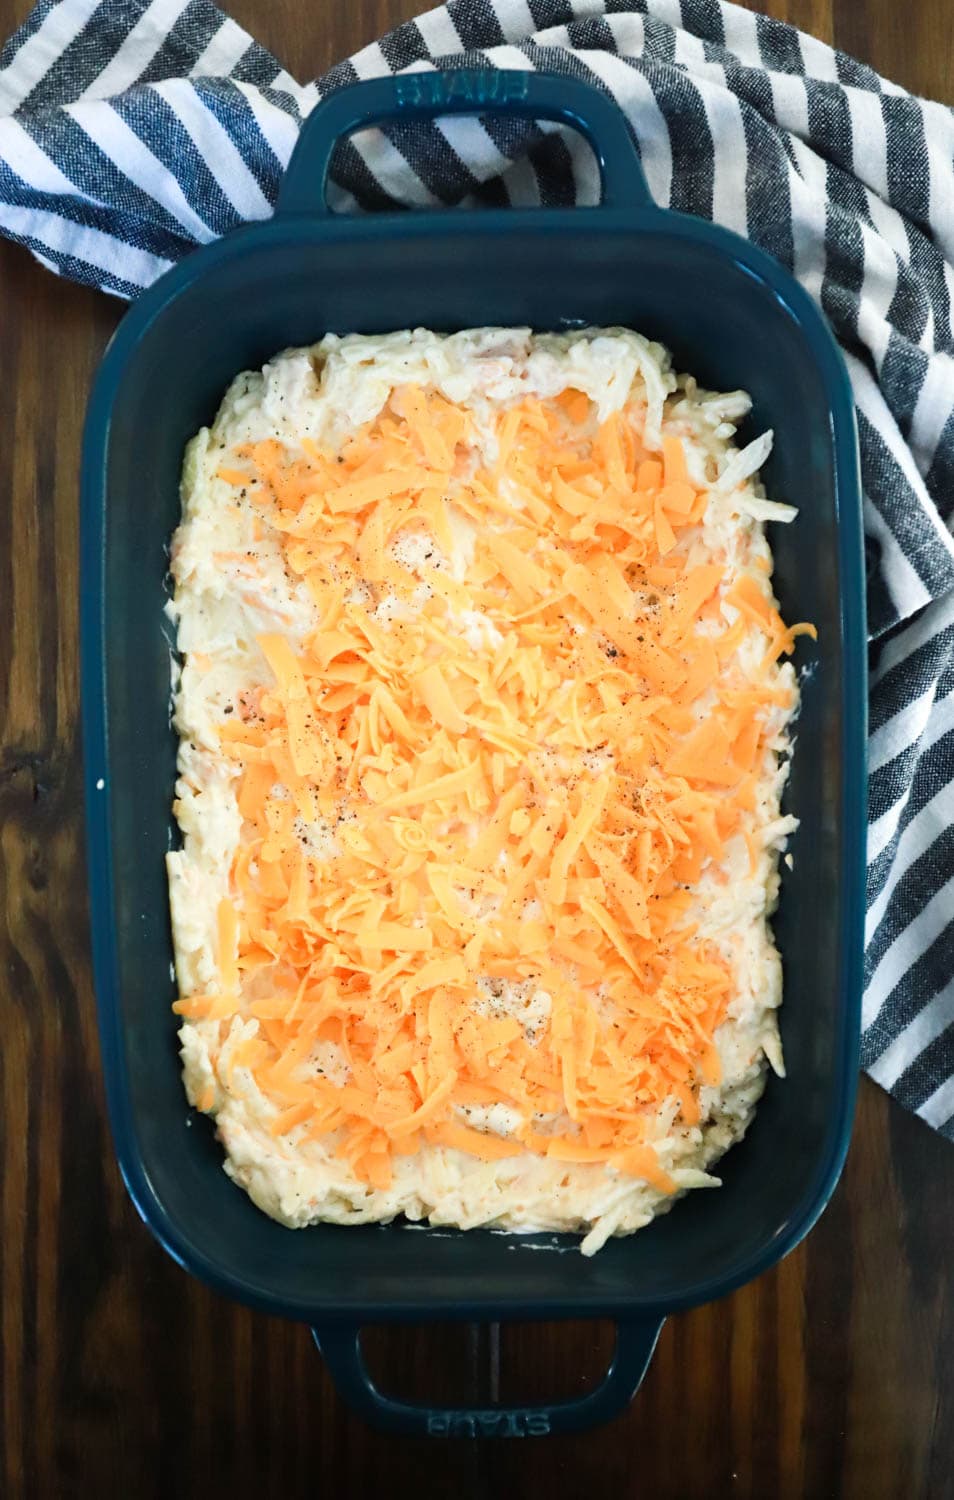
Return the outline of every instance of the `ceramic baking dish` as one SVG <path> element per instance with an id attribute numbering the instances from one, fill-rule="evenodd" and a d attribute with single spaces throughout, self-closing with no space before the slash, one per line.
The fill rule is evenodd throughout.
<path id="1" fill-rule="evenodd" d="M 861 982 L 866 720 L 864 599 L 857 445 L 850 387 L 839 352 L 816 306 L 780 266 L 746 242 L 716 227 L 654 206 L 625 119 L 608 98 L 578 82 L 539 74 L 459 71 L 367 82 L 331 95 L 305 123 L 272 220 L 245 227 L 189 256 L 132 305 L 106 352 L 89 404 L 82 475 L 82 681 L 92 931 L 103 1058 L 116 1151 L 129 1190 L 144 1220 L 181 1265 L 229 1296 L 310 1324 L 339 1384 L 369 1419 L 394 1431 L 536 1433 L 579 1428 L 617 1412 L 637 1387 L 667 1313 L 720 1296 L 764 1271 L 800 1241 L 829 1199 L 845 1157 L 856 1087 Z M 213 416 L 234 373 L 328 332 L 379 332 L 418 326 L 449 330 L 489 324 L 553 328 L 623 324 L 659 338 L 708 387 L 752 392 L 751 435 L 773 426 L 776 444 L 764 474 L 771 494 L 800 506 L 797 524 L 771 528 L 784 614 L 818 624 L 818 648 L 799 647 L 806 670 L 787 809 L 801 819 L 775 925 L 786 976 L 782 1028 L 789 1080 L 770 1083 L 748 1137 L 725 1157 L 721 1190 L 692 1195 L 635 1237 L 613 1240 L 592 1260 L 558 1236 L 323 1226 L 293 1233 L 267 1218 L 227 1179 L 212 1128 L 185 1105 L 171 1006 L 174 993 L 164 856 L 175 834 L 170 812 L 177 741 L 170 727 L 170 645 L 165 621 L 167 545 L 178 518 L 178 480 L 185 441 Z M 335 141 L 368 124 L 491 112 L 562 121 L 588 137 L 602 170 L 603 194 L 599 207 L 336 215 L 326 205 L 327 168 Z M 533 1408 L 466 1412 L 411 1406 L 378 1393 L 364 1371 L 357 1334 L 363 1324 L 388 1320 L 600 1317 L 618 1320 L 618 1353 L 602 1385 L 584 1398 Z"/>

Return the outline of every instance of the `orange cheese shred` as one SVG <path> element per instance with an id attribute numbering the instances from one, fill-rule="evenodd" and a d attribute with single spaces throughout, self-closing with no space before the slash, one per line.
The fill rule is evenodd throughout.
<path id="1" fill-rule="evenodd" d="M 279 548 L 286 574 L 314 601 L 316 628 L 302 639 L 278 623 L 255 638 L 267 669 L 218 726 L 221 757 L 234 773 L 241 837 L 214 921 L 215 993 L 181 995 L 173 1009 L 188 1021 L 226 1025 L 235 1014 L 258 1025 L 231 1055 L 273 1105 L 272 1134 L 326 1142 L 372 1190 L 391 1185 L 395 1159 L 438 1146 L 490 1164 L 524 1152 L 558 1164 L 591 1164 L 671 1194 L 676 1186 L 654 1149 L 665 1108 L 684 1126 L 700 1120 L 700 1090 L 720 1079 L 716 1037 L 734 987 L 731 964 L 691 923 L 692 888 L 706 872 L 723 881 L 733 841 L 758 871 L 757 778 L 766 758 L 773 713 L 791 704 L 790 669 L 777 664 L 813 626 L 782 621 L 762 559 L 733 574 L 719 552 L 700 563 L 688 544 L 708 501 L 689 476 L 684 440 L 665 433 L 660 457 L 643 449 L 644 409 L 635 402 L 600 423 L 594 401 L 572 387 L 551 401 L 527 396 L 497 413 L 493 464 L 479 462 L 471 413 L 435 392 L 407 384 L 335 451 L 309 438 L 293 451 L 276 439 L 235 446 L 216 475 L 255 498 L 257 534 Z M 523 1124 L 506 1138 L 481 1127 L 473 1109 L 500 1105 L 516 1111 Z M 229 554 L 250 601 L 265 585 L 261 568 Z M 462 526 L 474 535 L 464 576 L 449 565 Z M 740 667 L 740 647 L 754 639 L 756 666 Z M 217 1091 L 207 1088 L 198 1107 L 213 1110 Z M 215 664 L 195 651 L 191 662 L 205 673 Z"/>

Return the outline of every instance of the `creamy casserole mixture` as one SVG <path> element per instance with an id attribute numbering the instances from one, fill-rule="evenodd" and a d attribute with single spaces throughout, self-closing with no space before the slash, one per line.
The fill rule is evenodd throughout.
<path id="1" fill-rule="evenodd" d="M 672 370 L 666 350 L 625 329 L 550 335 L 486 328 L 444 337 L 425 331 L 325 339 L 235 379 L 213 424 L 188 445 L 172 564 L 179 653 L 174 716 L 180 739 L 175 813 L 184 841 L 168 858 L 186 1092 L 193 1106 L 214 1116 L 229 1174 L 266 1213 L 290 1226 L 409 1218 L 447 1225 L 583 1231 L 584 1252 L 641 1227 L 688 1188 L 718 1185 L 708 1168 L 747 1128 L 769 1066 L 783 1071 L 776 1020 L 782 976 L 768 921 L 778 892 L 778 859 L 794 821 L 779 814 L 798 687 L 789 657 L 803 627 L 783 624 L 773 594 L 765 521 L 792 521 L 793 509 L 767 500 L 756 473 L 770 450 L 770 432 L 740 451 L 732 438 L 750 403 L 744 393 L 709 394 Z"/>

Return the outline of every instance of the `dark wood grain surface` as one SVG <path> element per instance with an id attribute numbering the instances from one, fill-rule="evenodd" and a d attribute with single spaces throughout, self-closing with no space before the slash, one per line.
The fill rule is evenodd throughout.
<path id="1" fill-rule="evenodd" d="M 954 1150 L 864 1082 L 847 1170 L 830 1208 L 806 1244 L 775 1270 L 726 1301 L 669 1320 L 644 1387 L 626 1415 L 610 1427 L 575 1439 L 494 1443 L 388 1440 L 369 1432 L 339 1401 L 305 1330 L 232 1306 L 186 1277 L 151 1240 L 126 1196 L 111 1152 L 100 1073 L 86 923 L 77 686 L 77 470 L 81 420 L 91 373 L 122 308 L 114 301 L 55 279 L 20 249 L 0 242 L 0 1281 L 0 1493 L 6 1500 L 159 1499 L 227 1494 L 232 1500 L 415 1493 L 469 1497 L 620 1495 L 663 1500 L 826 1500 L 902 1500 L 954 1496 Z M 603 1369 L 613 1340 L 607 1326 L 533 1325 L 494 1332 L 463 1327 L 388 1331 L 369 1339 L 371 1363 L 385 1385 L 418 1397 L 533 1400 L 583 1390 Z M 853 52 L 914 91 L 954 98 L 954 28 L 949 0 L 776 0 L 766 8 Z M 304 80 L 418 10 L 413 0 L 233 0 L 231 11 Z M 0 0 L 0 31 L 5 37 L 29 10 L 28 0 Z"/>

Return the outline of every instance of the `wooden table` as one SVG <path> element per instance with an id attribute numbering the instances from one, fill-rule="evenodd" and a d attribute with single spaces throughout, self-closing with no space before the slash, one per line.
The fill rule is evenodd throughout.
<path id="1" fill-rule="evenodd" d="M 954 1205 L 954 1150 L 864 1081 L 848 1168 L 829 1210 L 806 1244 L 773 1272 L 726 1301 L 669 1320 L 641 1394 L 615 1425 L 577 1438 L 530 1443 L 389 1440 L 371 1432 L 340 1403 L 305 1330 L 226 1303 L 180 1272 L 141 1225 L 119 1179 L 106 1122 L 91 983 L 84 879 L 77 671 L 77 471 L 80 428 L 90 376 L 122 309 L 116 301 L 53 278 L 20 249 L 0 243 L 0 1101 L 2 1494 L 10 1500 L 182 1499 L 223 1494 L 231 1499 L 389 1493 L 478 1496 L 617 1494 L 655 1500 L 823 1500 L 827 1497 L 903 1500 L 954 1495 L 954 1296 L 950 1293 Z M 612 1330 L 600 1325 L 533 1325 L 490 1332 L 466 1327 L 386 1331 L 369 1340 L 371 1361 L 385 1384 L 418 1398 L 539 1400 L 584 1389 L 606 1365 Z M 853 53 L 916 92 L 950 99 L 954 46 L 949 0 L 777 0 L 767 8 Z M 232 0 L 232 13 L 304 80 L 417 11 L 415 0 Z M 0 0 L 0 35 L 26 16 L 30 0 Z"/>

